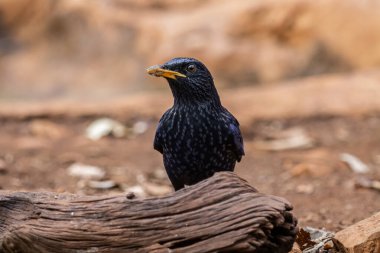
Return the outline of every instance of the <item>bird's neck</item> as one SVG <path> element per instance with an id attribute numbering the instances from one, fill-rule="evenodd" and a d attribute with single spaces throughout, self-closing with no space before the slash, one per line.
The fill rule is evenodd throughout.
<path id="1" fill-rule="evenodd" d="M 169 83 L 174 99 L 174 103 L 173 107 L 175 108 L 182 107 L 213 107 L 218 108 L 222 107 L 219 95 L 215 87 L 213 85 L 211 92 L 210 91 L 206 93 L 202 92 L 197 93 L 191 92 L 189 92 L 185 90 L 178 90 L 178 88 L 173 85 Z"/>
<path id="2" fill-rule="evenodd" d="M 194 108 L 203 107 L 218 108 L 222 108 L 221 102 L 217 92 L 212 96 L 208 97 L 199 96 L 199 97 L 195 96 L 191 96 L 191 97 L 181 94 L 174 94 L 176 92 L 173 92 L 174 98 L 174 101 L 173 108 Z"/>

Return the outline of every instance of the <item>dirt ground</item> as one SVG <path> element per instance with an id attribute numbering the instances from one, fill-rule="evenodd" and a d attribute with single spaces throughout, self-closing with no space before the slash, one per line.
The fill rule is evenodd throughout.
<path id="1" fill-rule="evenodd" d="M 249 127 L 243 130 L 246 154 L 241 163 L 236 165 L 236 173 L 262 192 L 286 197 L 294 206 L 294 210 L 301 226 L 323 227 L 333 231 L 337 231 L 369 216 L 380 209 L 380 193 L 375 190 L 357 187 L 356 182 L 362 177 L 380 179 L 380 114 L 359 117 L 315 117 L 299 119 L 277 120 L 257 120 Z M 128 126 L 132 126 L 136 121 L 142 121 L 148 124 L 147 132 L 137 135 L 131 134 L 125 138 L 105 137 L 97 141 L 89 140 L 85 135 L 85 129 L 96 118 L 90 117 L 65 118 L 59 117 L 46 117 L 30 119 L 1 119 L 0 124 L 0 189 L 20 191 L 52 191 L 85 194 L 112 194 L 127 192 L 134 186 L 148 184 L 153 185 L 145 195 L 163 195 L 169 188 L 169 183 L 164 172 L 161 155 L 152 149 L 152 144 L 157 118 L 117 119 Z M 277 151 L 264 150 L 259 144 L 282 135 L 288 130 L 293 128 L 302 129 L 312 141 L 310 147 Z M 98 166 L 106 171 L 105 179 L 109 179 L 117 184 L 114 188 L 101 190 L 90 187 L 87 181 L 69 174 L 68 167 L 74 163 L 79 163 Z M 371 172 L 364 175 L 355 173 L 339 159 L 342 153 L 349 153 L 359 158 L 370 167 Z"/>

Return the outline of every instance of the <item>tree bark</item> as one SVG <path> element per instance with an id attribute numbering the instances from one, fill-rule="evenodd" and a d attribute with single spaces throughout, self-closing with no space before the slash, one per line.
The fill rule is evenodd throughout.
<path id="1" fill-rule="evenodd" d="M 260 193 L 233 173 L 221 172 L 204 181 L 161 198 L 137 199 L 128 199 L 125 195 L 111 196 L 82 196 L 65 194 L 34 192 L 16 192 L 0 191 L 0 252 L 118 252 L 243 252 L 278 253 L 287 252 L 291 249 L 297 232 L 296 221 L 291 212 L 292 206 L 282 198 Z"/>

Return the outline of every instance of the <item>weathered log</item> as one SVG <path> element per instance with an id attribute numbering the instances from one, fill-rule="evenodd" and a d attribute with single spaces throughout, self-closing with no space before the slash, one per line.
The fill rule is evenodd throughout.
<path id="1" fill-rule="evenodd" d="M 244 252 L 277 253 L 288 252 L 292 247 L 296 233 L 296 220 L 291 213 L 292 207 L 287 201 L 281 198 L 260 193 L 234 174 L 227 172 L 222 172 L 193 186 L 180 190 L 165 197 L 145 199 L 129 199 L 124 195 L 99 197 L 37 192 L 14 192 L 0 191 L 0 252 L 151 252 Z"/>

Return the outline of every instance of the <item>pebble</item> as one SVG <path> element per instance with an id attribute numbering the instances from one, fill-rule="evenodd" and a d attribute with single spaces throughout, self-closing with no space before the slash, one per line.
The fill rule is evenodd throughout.
<path id="1" fill-rule="evenodd" d="M 127 129 L 126 128 L 123 124 L 115 120 L 108 118 L 101 118 L 94 121 L 87 127 L 86 132 L 86 137 L 92 140 L 98 140 L 105 136 L 112 135 L 117 138 L 121 138 L 126 136 Z"/>
<path id="2" fill-rule="evenodd" d="M 133 133 L 137 135 L 145 133 L 148 129 L 149 126 L 147 122 L 145 121 L 137 121 L 133 126 Z"/>
<path id="3" fill-rule="evenodd" d="M 74 163 L 68 167 L 68 171 L 69 175 L 76 177 L 88 179 L 101 179 L 105 176 L 105 172 L 104 169 L 95 166 L 87 165 L 79 163 Z"/>
<path id="4" fill-rule="evenodd" d="M 125 192 L 127 192 L 127 194 L 131 194 L 131 193 L 135 195 L 135 196 L 142 197 L 146 197 L 147 195 L 147 194 L 143 188 L 143 187 L 139 185 L 134 185 L 136 186 L 129 187 L 125 189 Z"/>
<path id="5" fill-rule="evenodd" d="M 254 147 L 259 150 L 270 151 L 280 151 L 294 149 L 306 149 L 310 148 L 314 146 L 314 142 L 310 136 L 308 135 L 306 131 L 300 128 L 295 128 L 293 129 L 289 129 L 278 134 L 275 139 L 268 140 L 254 141 Z"/>
<path id="6" fill-rule="evenodd" d="M 298 185 L 295 190 L 296 190 L 297 193 L 308 194 L 312 194 L 314 191 L 314 186 L 310 184 L 300 184 L 302 185 Z"/>
<path id="7" fill-rule="evenodd" d="M 134 193 L 133 192 L 129 192 L 126 194 L 126 198 L 129 199 L 134 199 L 136 197 Z"/>
<path id="8" fill-rule="evenodd" d="M 340 157 L 341 161 L 345 162 L 353 172 L 361 174 L 366 173 L 367 173 L 370 171 L 369 167 L 358 158 L 352 155 L 347 153 L 343 153 Z"/>
<path id="9" fill-rule="evenodd" d="M 104 190 L 113 188 L 117 186 L 117 185 L 114 181 L 110 180 L 105 180 L 107 181 L 89 181 L 88 184 L 89 187 L 95 189 L 100 189 Z"/>

